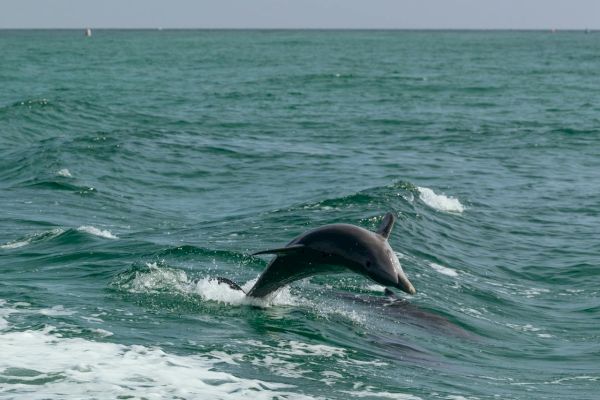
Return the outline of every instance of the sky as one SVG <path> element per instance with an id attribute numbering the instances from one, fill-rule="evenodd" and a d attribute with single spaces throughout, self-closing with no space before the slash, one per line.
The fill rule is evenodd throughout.
<path id="1" fill-rule="evenodd" d="M 0 0 L 0 28 L 206 28 L 281 28 L 382 29 L 595 29 L 600 29 L 600 0 L 95 0 Z"/>

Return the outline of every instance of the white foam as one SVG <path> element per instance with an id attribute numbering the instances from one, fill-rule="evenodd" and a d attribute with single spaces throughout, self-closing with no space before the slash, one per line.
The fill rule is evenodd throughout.
<path id="1" fill-rule="evenodd" d="M 345 364 L 362 365 L 366 365 L 379 367 L 389 365 L 388 363 L 378 360 L 367 361 L 357 360 L 353 360 L 349 361 L 347 360 L 343 360 L 339 363 Z"/>
<path id="2" fill-rule="evenodd" d="M 0 387 L 0 395 L 17 392 L 23 397 L 34 399 L 58 398 L 65 399 L 98 398 L 149 398 L 153 399 L 168 398 L 270 399 L 275 398 L 308 399 L 309 397 L 288 391 L 295 386 L 243 378 L 217 370 L 218 361 L 195 355 L 182 356 L 168 353 L 159 348 L 136 345 L 124 345 L 91 341 L 80 338 L 65 338 L 55 333 L 52 326 L 40 331 L 11 332 L 0 335 L 0 369 L 4 383 Z"/>
<path id="3" fill-rule="evenodd" d="M 282 342 L 278 345 L 282 349 L 280 353 L 291 355 L 309 356 L 320 356 L 329 357 L 336 356 L 341 357 L 346 355 L 346 349 L 324 345 L 316 345 L 295 341 L 290 341 L 286 343 Z"/>
<path id="4" fill-rule="evenodd" d="M 72 176 L 70 172 L 67 168 L 64 168 L 59 170 L 55 173 L 59 176 L 71 178 Z"/>
<path id="5" fill-rule="evenodd" d="M 428 264 L 432 267 L 431 268 L 440 273 L 449 276 L 453 277 L 457 277 L 458 273 L 454 270 L 450 268 L 432 262 Z"/>
<path id="6" fill-rule="evenodd" d="M 43 315 L 50 316 L 69 316 L 74 314 L 77 312 L 70 310 L 66 309 L 61 305 L 57 305 L 50 308 L 47 308 L 39 310 L 39 313 Z"/>
<path id="7" fill-rule="evenodd" d="M 113 333 L 107 330 L 102 329 L 100 328 L 99 328 L 91 330 L 100 336 L 102 337 L 106 337 L 113 336 Z"/>
<path id="8" fill-rule="evenodd" d="M 243 292 L 233 289 L 226 284 L 218 282 L 215 278 L 204 278 L 195 282 L 192 290 L 206 300 L 210 300 L 232 305 L 252 305 L 262 307 L 268 307 L 274 305 L 297 305 L 296 299 L 291 293 L 289 287 L 285 287 L 265 298 L 258 299 L 246 296 Z M 245 283 L 242 287 L 246 292 L 254 285 L 256 279 Z"/>
<path id="9" fill-rule="evenodd" d="M 306 374 L 310 373 L 311 369 L 300 369 L 298 364 L 285 359 L 280 358 L 269 355 L 266 355 L 261 358 L 255 357 L 249 362 L 254 366 L 267 368 L 269 370 L 275 375 L 289 378 L 302 378 Z"/>
<path id="10" fill-rule="evenodd" d="M 252 365 L 259 367 L 266 368 L 276 375 L 294 378 L 306 377 L 314 374 L 313 369 L 306 369 L 308 362 L 304 361 L 300 362 L 293 362 L 297 355 L 304 358 L 319 358 L 323 357 L 336 359 L 335 364 L 343 363 L 346 364 L 352 364 L 355 360 L 347 359 L 347 350 L 341 348 L 325 345 L 304 343 L 297 341 L 279 341 L 276 346 L 270 346 L 254 340 L 240 341 L 241 344 L 248 345 L 260 348 L 261 352 L 251 352 L 255 355 L 249 360 Z M 244 362 L 248 362 L 248 354 L 233 355 L 233 362 L 237 364 L 237 361 Z M 328 375 L 328 384 L 332 384 L 336 383 L 335 377 L 343 375 L 333 372 Z M 224 362 L 228 362 L 227 355 Z"/>
<path id="11" fill-rule="evenodd" d="M 458 199 L 441 194 L 437 194 L 432 190 L 428 188 L 422 187 L 416 187 L 419 191 L 421 200 L 430 207 L 440 211 L 461 213 L 464 211 L 464 207 Z"/>
<path id="12" fill-rule="evenodd" d="M 3 317 L 6 317 L 12 313 L 16 310 L 12 308 L 5 307 L 6 303 L 6 301 L 2 299 L 0 299 L 0 331 L 7 328 L 8 326 L 8 321 Z"/>
<path id="13" fill-rule="evenodd" d="M 109 239 L 118 239 L 118 237 L 117 236 L 112 234 L 109 230 L 102 230 L 97 228 L 93 226 L 81 226 L 76 230 L 81 231 L 93 235 Z"/>
<path id="14" fill-rule="evenodd" d="M 105 321 L 99 318 L 95 317 L 82 316 L 82 320 L 83 319 L 89 322 L 94 323 L 102 323 Z"/>
<path id="15" fill-rule="evenodd" d="M 374 387 L 368 386 L 365 390 L 357 391 L 341 391 L 352 396 L 361 398 L 365 397 L 372 398 L 383 398 L 401 400 L 421 400 L 421 398 L 410 394 L 396 393 L 381 391 L 378 392 Z"/>
<path id="16" fill-rule="evenodd" d="M 385 292 L 386 287 L 376 284 L 367 284 L 365 287 L 365 289 L 372 292 L 376 292 L 381 293 Z"/>
<path id="17" fill-rule="evenodd" d="M 523 294 L 528 298 L 532 298 L 537 296 L 543 293 L 547 293 L 551 291 L 550 290 L 543 288 L 538 288 L 533 287 L 523 290 Z"/>
<path id="18" fill-rule="evenodd" d="M 340 374 L 334 371 L 324 371 L 320 374 L 325 378 L 320 379 L 319 381 L 324 383 L 329 386 L 331 386 L 335 384 L 338 380 L 343 378 L 343 375 Z"/>

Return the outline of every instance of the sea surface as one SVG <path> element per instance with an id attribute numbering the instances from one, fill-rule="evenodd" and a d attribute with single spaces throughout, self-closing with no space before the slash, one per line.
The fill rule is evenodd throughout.
<path id="1" fill-rule="evenodd" d="M 4 31 L 0 31 L 0 397 L 4 399 L 542 399 L 599 399 L 600 383 L 600 34 L 591 32 L 295 31 L 137 31 L 95 30 L 90 38 L 78 30 Z M 213 279 L 221 275 L 248 287 L 267 265 L 270 256 L 250 256 L 252 252 L 282 246 L 307 229 L 342 221 L 375 230 L 388 210 L 399 217 L 389 241 L 418 294 L 387 297 L 382 287 L 356 274 L 322 275 L 294 283 L 269 300 L 253 302 Z"/>

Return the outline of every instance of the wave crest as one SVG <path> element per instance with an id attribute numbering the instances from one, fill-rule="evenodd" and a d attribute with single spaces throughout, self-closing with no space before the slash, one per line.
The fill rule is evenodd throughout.
<path id="1" fill-rule="evenodd" d="M 428 206 L 435 209 L 439 211 L 450 212 L 462 213 L 465 208 L 458 199 L 442 194 L 437 194 L 431 189 L 424 187 L 417 187 L 419 194 L 420 199 Z"/>
<path id="2" fill-rule="evenodd" d="M 81 232 L 85 232 L 92 235 L 109 239 L 118 239 L 118 237 L 110 232 L 109 230 L 102 230 L 93 226 L 80 226 L 80 227 L 76 229 Z"/>
<path id="3" fill-rule="evenodd" d="M 66 231 L 60 228 L 56 228 L 48 231 L 37 233 L 32 234 L 25 237 L 21 239 L 16 240 L 0 245 L 0 249 L 14 249 L 26 246 L 32 243 L 56 237 L 64 233 Z"/>

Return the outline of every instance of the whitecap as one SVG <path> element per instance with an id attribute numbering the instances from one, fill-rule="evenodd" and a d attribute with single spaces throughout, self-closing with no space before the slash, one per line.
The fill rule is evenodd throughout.
<path id="1" fill-rule="evenodd" d="M 67 168 L 64 168 L 59 170 L 55 173 L 59 176 L 71 178 L 73 176 Z"/>
<path id="2" fill-rule="evenodd" d="M 109 230 L 102 230 L 97 228 L 93 226 L 81 226 L 76 230 L 81 231 L 93 235 L 109 239 L 118 239 L 118 237 L 117 236 L 112 234 Z"/>
<path id="3" fill-rule="evenodd" d="M 428 264 L 432 267 L 431 268 L 440 273 L 449 276 L 453 277 L 457 277 L 459 275 L 458 274 L 455 270 L 432 262 Z"/>
<path id="4" fill-rule="evenodd" d="M 437 194 L 432 190 L 428 188 L 422 187 L 416 187 L 419 191 L 421 200 L 430 207 L 435 209 L 439 211 L 452 212 L 462 213 L 464 211 L 464 207 L 458 199 L 441 194 Z"/>

